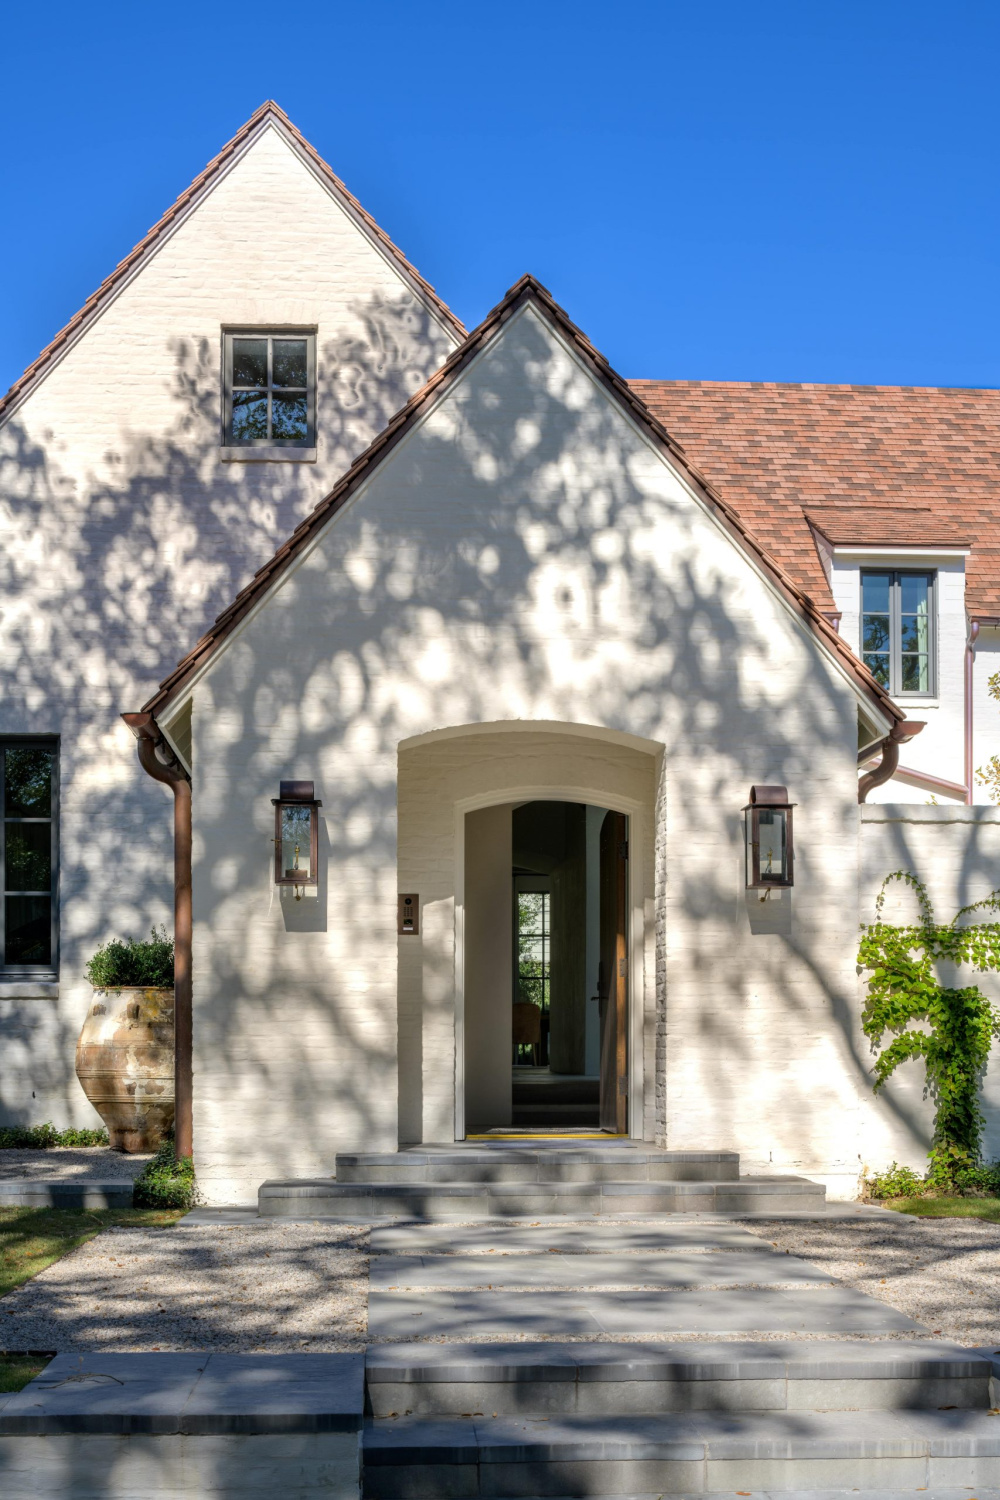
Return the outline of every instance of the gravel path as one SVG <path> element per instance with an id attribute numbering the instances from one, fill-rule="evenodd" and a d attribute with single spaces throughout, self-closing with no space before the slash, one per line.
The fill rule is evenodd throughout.
<path id="1" fill-rule="evenodd" d="M 0 1300 L 0 1350 L 60 1350 L 281 1352 L 362 1349 L 367 1339 L 367 1228 L 348 1225 L 283 1225 L 265 1221 L 240 1226 L 175 1226 L 163 1229 L 115 1228 L 104 1232 Z"/>
<path id="2" fill-rule="evenodd" d="M 255 1221 L 234 1225 L 179 1224 L 167 1229 L 123 1228 L 106 1231 L 0 1301 L 0 1350 L 215 1350 L 233 1352 L 337 1351 L 362 1348 L 368 1340 L 368 1226 Z M 950 1338 L 967 1345 L 1000 1345 L 1000 1225 L 973 1220 L 923 1220 L 902 1215 L 886 1220 L 791 1221 L 744 1221 L 741 1228 L 820 1267 L 828 1276 L 892 1306 L 926 1326 L 926 1337 Z M 657 1334 L 618 1335 L 615 1342 L 643 1342 Z M 750 1334 L 750 1338 L 788 1339 L 787 1333 Z M 716 1334 L 687 1334 L 695 1342 Z"/>
<path id="3" fill-rule="evenodd" d="M 787 1222 L 744 1221 L 743 1227 L 779 1248 L 813 1262 L 839 1281 L 884 1302 L 927 1326 L 928 1333 L 972 1345 L 995 1344 L 1000 1350 L 1000 1224 L 971 1219 L 923 1219 L 899 1213 L 895 1218 L 875 1221 Z"/>
<path id="4" fill-rule="evenodd" d="M 0 1180 L 25 1179 L 42 1181 L 84 1179 L 105 1181 L 135 1179 L 152 1154 L 127 1155 L 105 1147 L 71 1148 L 53 1147 L 44 1150 L 0 1148 Z"/>

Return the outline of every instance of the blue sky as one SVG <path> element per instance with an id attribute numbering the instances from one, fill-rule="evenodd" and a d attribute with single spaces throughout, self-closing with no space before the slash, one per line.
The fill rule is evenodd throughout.
<path id="1" fill-rule="evenodd" d="M 4 109 L 9 135 L 0 178 L 0 390 L 5 388 L 263 99 L 273 96 L 470 327 L 526 269 L 537 275 L 625 376 L 998 386 L 1000 379 L 998 172 L 1000 5 L 886 0 L 687 4 L 536 3 L 313 4 L 303 0 L 279 8 L 174 0 L 168 5 L 60 3 L 10 7 L 4 20 Z"/>

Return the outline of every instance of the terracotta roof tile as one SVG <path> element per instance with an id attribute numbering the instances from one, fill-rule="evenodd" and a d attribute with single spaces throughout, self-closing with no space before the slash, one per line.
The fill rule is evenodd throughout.
<path id="1" fill-rule="evenodd" d="M 967 565 L 967 604 L 971 615 L 1000 617 L 1000 391 L 956 388 L 636 380 L 629 384 L 756 533 L 762 543 L 824 610 L 834 606 L 808 517 L 823 518 L 838 531 L 834 542 L 888 545 L 972 545 Z"/>
<path id="2" fill-rule="evenodd" d="M 352 212 L 412 284 L 432 303 L 457 340 L 466 337 L 465 327 L 351 193 L 275 102 L 266 100 L 87 300 L 0 400 L 0 421 L 51 362 L 78 333 L 140 261 L 170 229 L 175 222 L 243 146 L 251 135 L 268 119 L 278 124 L 295 142 Z"/>

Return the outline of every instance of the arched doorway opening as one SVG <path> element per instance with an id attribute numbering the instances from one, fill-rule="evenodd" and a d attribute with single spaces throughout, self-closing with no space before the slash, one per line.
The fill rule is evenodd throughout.
<path id="1" fill-rule="evenodd" d="M 398 760 L 397 891 L 420 894 L 420 934 L 398 937 L 398 1030 L 399 1142 L 450 1143 L 482 1128 L 513 1130 L 513 1007 L 516 997 L 515 881 L 520 876 L 526 886 L 552 876 L 560 839 L 590 838 L 591 848 L 609 813 L 618 815 L 616 846 L 626 845 L 621 876 L 625 917 L 617 916 L 618 963 L 624 1038 L 624 1127 L 632 1139 L 656 1139 L 656 953 L 654 831 L 663 763 L 663 746 L 608 728 L 548 721 L 506 721 L 440 729 L 400 744 Z M 552 1045 L 570 1047 L 554 1060 L 573 1069 L 559 1079 L 600 1076 L 600 1002 L 593 1002 L 600 954 L 600 897 L 592 880 L 582 899 L 591 908 L 576 947 L 576 1010 L 549 1019 L 550 1079 Z M 560 822 L 552 804 L 573 805 L 545 848 L 536 804 L 544 804 L 549 824 Z M 520 864 L 515 863 L 515 817 L 536 827 L 517 831 Z M 593 1014 L 582 1022 L 583 1068 L 579 1064 L 581 1006 Z M 534 1056 L 521 1051 L 522 1067 L 535 1067 Z M 530 1098 L 517 1123 L 528 1128 Z M 543 1091 L 535 1104 L 561 1102 Z M 556 938 L 549 907 L 549 939 Z M 599 1122 L 582 1127 L 597 1134 Z"/>

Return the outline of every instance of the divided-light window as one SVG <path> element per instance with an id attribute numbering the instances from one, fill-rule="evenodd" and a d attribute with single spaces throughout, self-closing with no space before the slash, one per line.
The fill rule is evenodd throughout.
<path id="1" fill-rule="evenodd" d="M 936 691 L 936 661 L 936 573 L 886 570 L 865 570 L 862 574 L 862 649 L 864 662 L 879 683 L 895 697 L 911 694 L 930 696 Z"/>
<path id="2" fill-rule="evenodd" d="M 258 446 L 315 447 L 315 337 L 312 333 L 236 331 L 225 334 L 224 359 L 225 381 L 224 440 L 226 446 Z"/>
<path id="3" fill-rule="evenodd" d="M 0 740 L 0 802 L 3 811 L 0 850 L 3 884 L 3 898 L 0 913 L 1 973 L 9 977 L 53 977 L 57 966 L 57 757 L 55 741 Z"/>

